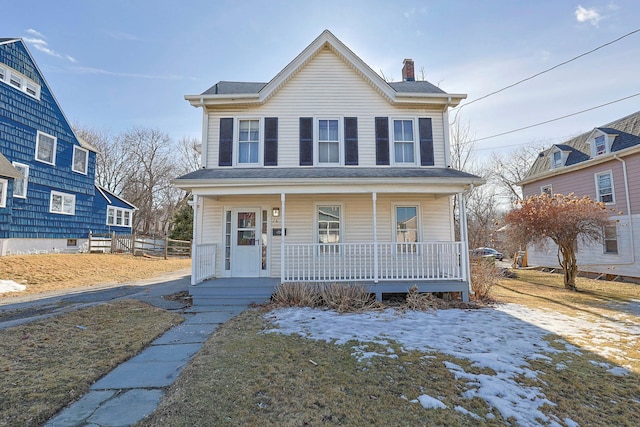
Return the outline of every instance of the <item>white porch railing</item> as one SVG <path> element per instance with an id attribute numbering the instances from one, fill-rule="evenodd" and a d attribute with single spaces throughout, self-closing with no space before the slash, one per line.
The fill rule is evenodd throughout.
<path id="1" fill-rule="evenodd" d="M 195 244 L 194 242 L 192 250 L 192 269 L 191 284 L 194 285 L 215 276 L 216 254 L 216 244 Z"/>
<path id="2" fill-rule="evenodd" d="M 429 281 L 454 280 L 459 281 L 466 280 L 465 271 L 462 265 L 463 242 L 419 242 L 414 243 L 370 243 L 308 244 L 285 244 L 284 272 L 281 279 L 286 282 L 361 281 L 373 281 L 412 280 Z"/>

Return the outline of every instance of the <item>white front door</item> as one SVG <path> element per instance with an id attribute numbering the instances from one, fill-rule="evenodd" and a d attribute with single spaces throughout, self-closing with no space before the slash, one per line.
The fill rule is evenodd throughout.
<path id="1" fill-rule="evenodd" d="M 259 277 L 261 268 L 261 235 L 260 228 L 261 224 L 260 215 L 261 210 L 252 208 L 239 208 L 232 211 L 232 242 L 231 273 L 233 277 Z"/>

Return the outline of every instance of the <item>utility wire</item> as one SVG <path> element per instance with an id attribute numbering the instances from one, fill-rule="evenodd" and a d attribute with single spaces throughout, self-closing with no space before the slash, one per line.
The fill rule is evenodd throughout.
<path id="1" fill-rule="evenodd" d="M 629 99 L 638 96 L 640 96 L 640 92 L 634 94 L 590 108 L 555 118 L 527 126 L 493 135 L 481 138 L 475 139 L 469 142 L 476 142 L 485 140 L 513 133 L 538 126 L 556 121 L 570 117 L 590 111 L 606 106 Z"/>
<path id="2" fill-rule="evenodd" d="M 529 77 L 525 78 L 507 86 L 461 105 L 452 108 L 453 110 L 457 108 L 456 115 L 453 122 L 457 120 L 458 112 L 464 107 L 511 88 L 560 67 L 592 53 L 596 51 L 619 41 L 636 33 L 640 32 L 640 28 L 623 35 L 616 39 L 599 46 L 587 52 L 581 54 L 547 69 L 537 73 Z"/>

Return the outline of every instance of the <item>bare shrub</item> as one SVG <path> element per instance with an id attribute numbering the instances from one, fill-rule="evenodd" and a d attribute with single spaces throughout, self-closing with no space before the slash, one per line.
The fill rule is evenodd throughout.
<path id="1" fill-rule="evenodd" d="M 380 304 L 375 301 L 365 286 L 360 284 L 343 284 L 334 283 L 330 284 L 326 284 L 320 287 L 320 294 L 324 305 L 339 312 L 359 311 L 373 308 L 377 308 Z"/>
<path id="2" fill-rule="evenodd" d="M 425 311 L 429 310 L 436 309 L 442 306 L 443 302 L 441 299 L 437 298 L 431 293 L 420 293 L 417 286 L 413 285 L 406 294 L 405 307 L 408 310 Z"/>
<path id="3" fill-rule="evenodd" d="M 319 307 L 321 304 L 321 297 L 318 285 L 307 283 L 292 283 L 288 282 L 277 285 L 271 299 L 274 305 L 287 307 Z"/>
<path id="4" fill-rule="evenodd" d="M 476 301 L 489 301 L 491 289 L 497 283 L 501 276 L 500 271 L 495 266 L 495 261 L 490 258 L 481 258 L 471 263 L 471 285 L 473 293 L 472 298 Z"/>

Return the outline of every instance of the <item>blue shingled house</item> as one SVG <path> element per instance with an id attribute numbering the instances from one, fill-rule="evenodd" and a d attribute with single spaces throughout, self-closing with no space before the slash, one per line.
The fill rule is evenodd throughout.
<path id="1" fill-rule="evenodd" d="M 21 38 L 0 38 L 0 255 L 38 250 L 77 251 L 88 236 L 89 231 L 96 233 L 131 233 L 132 217 L 135 206 L 95 184 L 96 149 L 76 136 L 40 70 Z"/>

